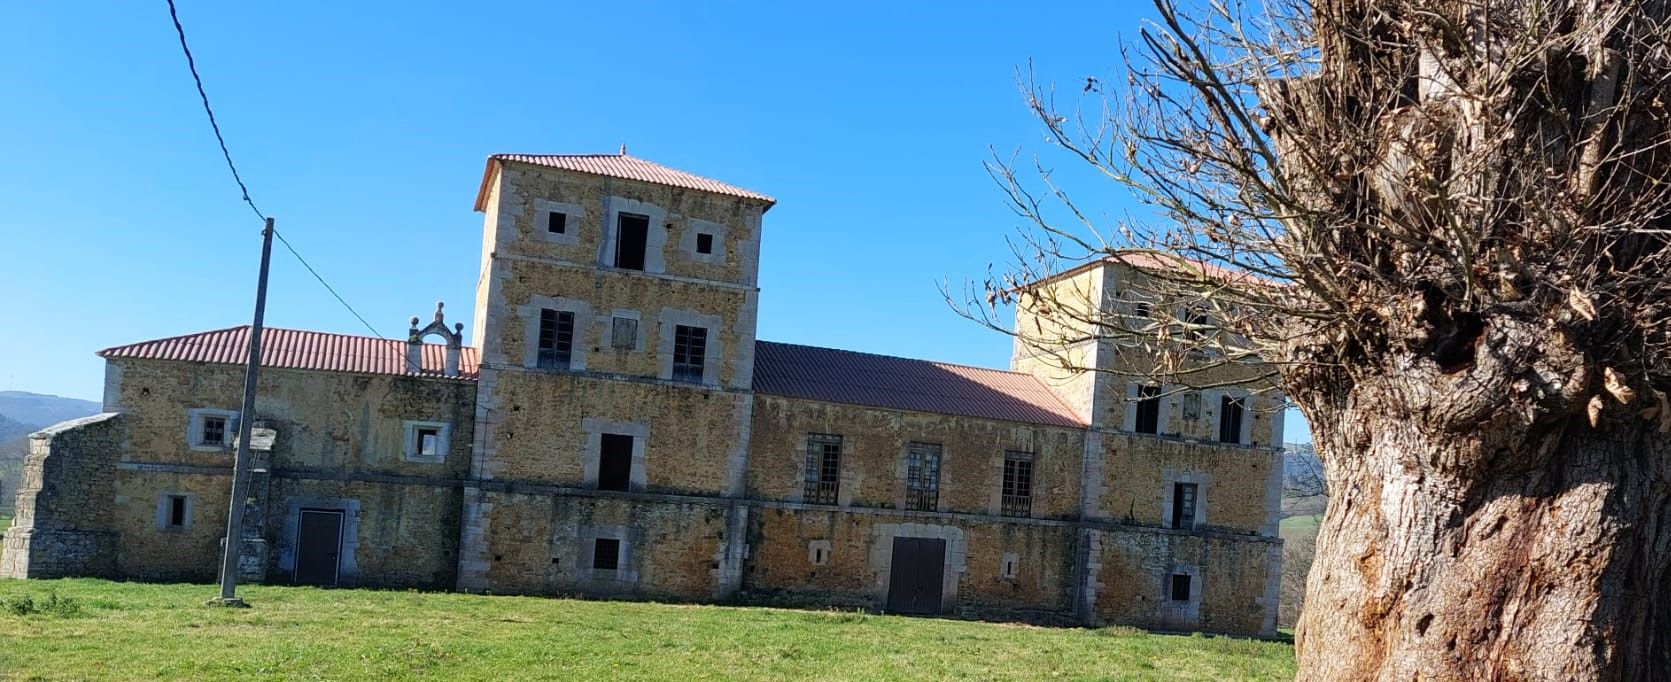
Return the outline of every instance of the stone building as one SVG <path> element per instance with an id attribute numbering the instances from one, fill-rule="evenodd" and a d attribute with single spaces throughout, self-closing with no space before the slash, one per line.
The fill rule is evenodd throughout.
<path id="1" fill-rule="evenodd" d="M 282 329 L 266 329 L 252 443 L 255 457 L 239 568 L 246 579 L 272 582 L 875 608 L 892 612 L 1269 635 L 1274 632 L 1279 576 L 1280 400 L 1240 388 L 1187 392 L 1147 386 L 1104 341 L 1063 349 L 1104 372 L 1064 373 L 1026 344 L 1016 344 L 1011 372 L 756 340 L 761 220 L 775 200 L 763 195 L 624 155 L 496 155 L 489 158 L 475 207 L 486 216 L 470 347 L 441 314 L 400 341 Z M 35 433 L 12 529 L 5 534 L 0 577 L 88 575 L 155 580 L 210 580 L 218 566 L 249 329 L 240 327 L 108 348 L 105 414 Z M 1123 305 L 1116 294 L 1144 268 L 1098 261 L 1032 286 L 1086 288 L 1101 305 Z M 1016 324 L 1046 324 L 1023 309 Z"/>

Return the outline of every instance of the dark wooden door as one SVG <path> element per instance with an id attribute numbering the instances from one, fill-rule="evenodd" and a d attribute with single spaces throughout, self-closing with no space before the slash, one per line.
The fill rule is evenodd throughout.
<path id="1" fill-rule="evenodd" d="M 300 513 L 295 578 L 297 584 L 308 585 L 335 586 L 338 582 L 339 574 L 343 513 L 339 510 L 302 509 Z"/>
<path id="2" fill-rule="evenodd" d="M 936 614 L 941 612 L 945 562 L 946 543 L 945 539 L 897 537 L 893 541 L 889 587 L 886 610 L 891 613 L 914 614 Z"/>

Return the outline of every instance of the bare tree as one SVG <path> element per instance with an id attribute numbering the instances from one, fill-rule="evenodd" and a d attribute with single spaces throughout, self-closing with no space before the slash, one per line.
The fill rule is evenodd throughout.
<path id="1" fill-rule="evenodd" d="M 1000 322 L 1006 312 L 1072 318 L 1071 331 L 1158 358 L 1146 370 L 1182 381 L 1213 363 L 1240 363 L 1271 379 L 1309 418 L 1331 492 L 1296 640 L 1302 680 L 1667 679 L 1671 674 L 1671 477 L 1671 403 L 1671 308 L 1668 119 L 1671 114 L 1671 4 L 1664 0 L 1216 0 L 1197 6 L 1155 0 L 1159 17 L 1129 50 L 1122 79 L 1074 84 L 1068 104 L 1030 76 L 1023 88 L 1051 143 L 1155 206 L 1157 219 L 1100 220 L 1061 188 L 1044 163 L 1027 170 L 999 160 L 991 168 L 1029 228 L 1015 244 L 1016 263 L 970 291 L 964 312 L 1040 348 L 1075 339 L 1036 337 Z M 1146 309 L 1046 298 L 1029 285 L 1068 264 L 1111 257 L 1151 273 Z"/>

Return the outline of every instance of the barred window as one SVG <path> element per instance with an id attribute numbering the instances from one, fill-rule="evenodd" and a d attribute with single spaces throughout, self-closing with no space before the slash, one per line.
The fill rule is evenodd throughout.
<path id="1" fill-rule="evenodd" d="M 938 444 L 912 442 L 908 446 L 907 460 L 906 501 L 906 508 L 911 510 L 932 511 L 937 508 L 938 490 L 938 478 L 940 469 L 942 446 Z"/>
<path id="2" fill-rule="evenodd" d="M 1005 516 L 1020 517 L 1027 517 L 1031 515 L 1031 495 L 1034 458 L 1032 452 L 1005 452 L 1003 468 L 1001 503 L 1001 514 Z"/>
<path id="3" fill-rule="evenodd" d="M 228 420 L 225 416 L 213 415 L 202 416 L 199 444 L 216 446 L 223 445 L 227 442 L 227 428 Z"/>
<path id="4" fill-rule="evenodd" d="M 699 383 L 703 380 L 707 332 L 707 328 L 676 325 L 673 354 L 672 380 Z"/>
<path id="5" fill-rule="evenodd" d="M 837 504 L 838 500 L 842 438 L 840 435 L 824 434 L 809 434 L 807 438 L 807 457 L 804 501 L 808 503 L 821 504 Z"/>
<path id="6" fill-rule="evenodd" d="M 570 366 L 573 344 L 574 316 L 573 312 L 548 309 L 541 309 L 538 342 L 537 366 L 541 368 L 554 368 L 565 369 Z"/>

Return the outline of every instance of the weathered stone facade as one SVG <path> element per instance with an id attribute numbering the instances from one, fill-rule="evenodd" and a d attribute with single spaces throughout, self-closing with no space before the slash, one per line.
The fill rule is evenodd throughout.
<path id="1" fill-rule="evenodd" d="M 1281 542 L 1275 538 L 1281 428 L 1277 399 L 1228 387 L 1246 409 L 1232 443 L 1225 443 L 1220 392 L 1180 392 L 1161 401 L 1152 433 L 1138 433 L 1130 350 L 1090 344 L 1056 350 L 1107 372 L 1063 372 L 1034 348 L 1017 345 L 1010 373 L 778 344 L 772 364 L 757 363 L 758 257 L 765 197 L 622 157 L 493 157 L 476 206 L 486 217 L 471 347 L 438 370 L 441 348 L 361 339 L 358 346 L 298 341 L 262 371 L 254 425 L 276 434 L 271 447 L 256 452 L 240 566 L 247 578 L 268 581 L 685 600 L 853 606 L 987 618 L 1273 634 Z M 225 360 L 133 350 L 107 350 L 106 415 L 38 433 L 0 576 L 97 575 L 163 580 L 212 578 L 224 525 L 242 368 Z M 1049 283 L 1084 288 L 1087 301 L 1116 306 L 1123 268 L 1106 264 Z M 370 353 L 394 353 L 408 365 L 388 372 L 351 360 Z M 413 338 L 433 333 L 457 342 L 438 320 Z"/>

